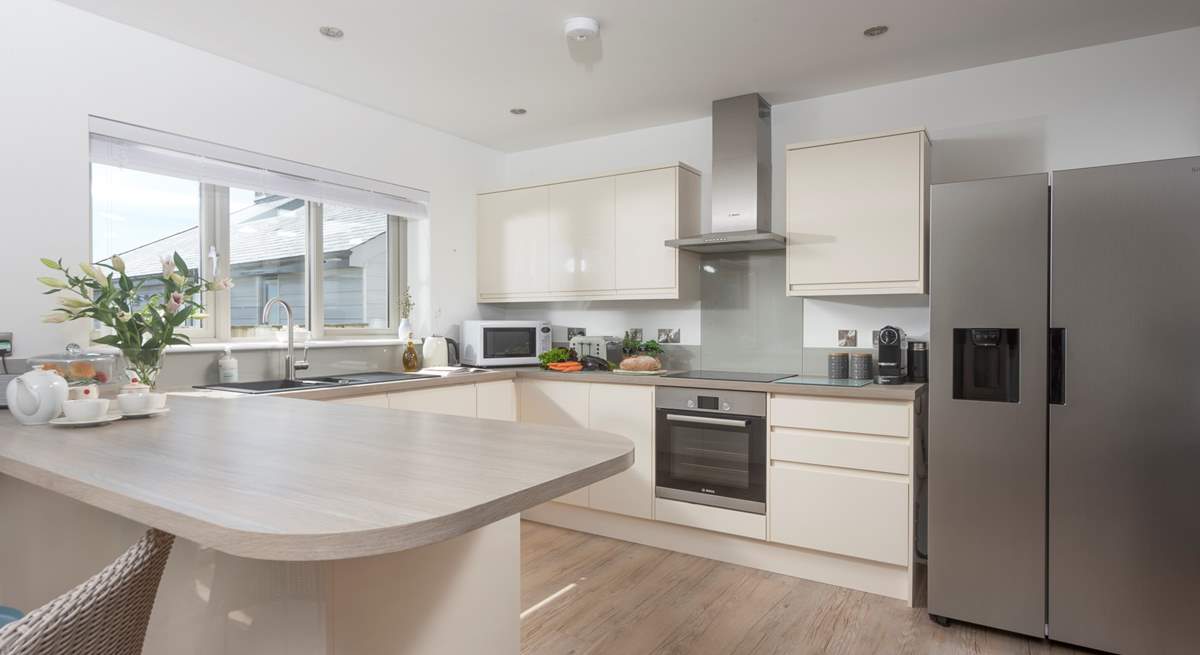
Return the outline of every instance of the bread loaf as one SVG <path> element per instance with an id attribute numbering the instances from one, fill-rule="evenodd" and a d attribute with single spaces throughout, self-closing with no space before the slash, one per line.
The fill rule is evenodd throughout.
<path id="1" fill-rule="evenodd" d="M 620 364 L 621 370 L 634 371 L 656 371 L 660 369 L 661 365 L 659 361 L 653 357 L 645 355 L 630 357 L 623 360 Z"/>

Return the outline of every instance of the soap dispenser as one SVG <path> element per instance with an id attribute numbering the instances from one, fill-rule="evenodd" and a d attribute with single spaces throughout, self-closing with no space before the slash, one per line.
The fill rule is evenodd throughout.
<path id="1" fill-rule="evenodd" d="M 420 370 L 419 358 L 414 345 L 413 338 L 413 334 L 409 332 L 407 346 L 403 352 L 402 361 L 404 372 L 414 372 Z"/>
<path id="2" fill-rule="evenodd" d="M 237 359 L 232 356 L 231 347 L 226 345 L 224 349 L 224 355 L 218 360 L 219 376 L 219 383 L 230 383 L 239 381 L 238 363 Z"/>

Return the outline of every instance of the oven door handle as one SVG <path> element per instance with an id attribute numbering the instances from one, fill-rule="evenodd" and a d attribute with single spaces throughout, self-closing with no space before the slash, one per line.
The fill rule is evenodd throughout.
<path id="1" fill-rule="evenodd" d="M 671 414 L 667 414 L 665 417 L 667 421 L 674 422 L 689 423 L 744 428 L 748 427 L 748 421 L 744 419 L 730 419 L 687 415 Z"/>

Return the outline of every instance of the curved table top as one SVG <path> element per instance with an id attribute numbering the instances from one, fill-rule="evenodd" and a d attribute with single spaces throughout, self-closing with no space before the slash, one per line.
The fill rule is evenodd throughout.
<path id="1" fill-rule="evenodd" d="M 168 414 L 149 419 L 125 419 L 100 428 L 65 428 L 19 425 L 7 411 L 0 411 L 0 472 L 232 555 L 260 559 L 293 561 L 345 559 L 400 551 L 450 539 L 618 473 L 633 464 L 633 443 L 621 436 L 589 430 L 449 416 L 277 397 L 222 399 L 172 397 Z"/>

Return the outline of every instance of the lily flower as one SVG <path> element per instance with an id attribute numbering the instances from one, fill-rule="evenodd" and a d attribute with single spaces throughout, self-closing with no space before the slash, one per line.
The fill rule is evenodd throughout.
<path id="1" fill-rule="evenodd" d="M 59 303 L 67 308 L 74 309 L 82 309 L 91 306 L 92 303 L 82 299 L 67 297 L 59 298 Z"/>
<path id="2" fill-rule="evenodd" d="M 161 260 L 163 277 L 169 277 L 175 270 L 175 265 L 171 257 L 162 257 Z"/>
<path id="3" fill-rule="evenodd" d="M 111 259 L 111 264 L 114 269 L 121 273 L 125 273 L 125 264 L 123 260 L 120 256 L 114 254 Z"/>
<path id="4" fill-rule="evenodd" d="M 168 277 L 172 282 L 181 287 L 185 285 L 187 281 L 184 276 L 176 272 L 172 272 Z"/>
<path id="5" fill-rule="evenodd" d="M 105 276 L 91 264 L 86 262 L 80 263 L 80 268 L 90 277 L 103 287 L 107 287 L 109 283 L 107 277 Z"/>
<path id="6" fill-rule="evenodd" d="M 227 277 L 223 277 L 212 281 L 207 284 L 207 289 L 211 291 L 226 290 L 233 288 L 235 286 L 231 279 Z"/>
<path id="7" fill-rule="evenodd" d="M 67 288 L 66 282 L 60 279 L 46 276 L 42 276 L 37 278 L 39 282 L 47 286 L 55 288 Z"/>
<path id="8" fill-rule="evenodd" d="M 54 312 L 44 317 L 42 322 L 49 323 L 63 323 L 73 317 L 65 312 Z"/>
<path id="9" fill-rule="evenodd" d="M 179 311 L 183 301 L 183 294 L 177 291 L 171 294 L 164 307 L 167 314 L 173 315 Z"/>
<path id="10" fill-rule="evenodd" d="M 121 322 L 127 322 L 133 318 L 133 314 L 129 312 L 125 311 L 121 311 L 116 314 L 116 319 Z"/>

